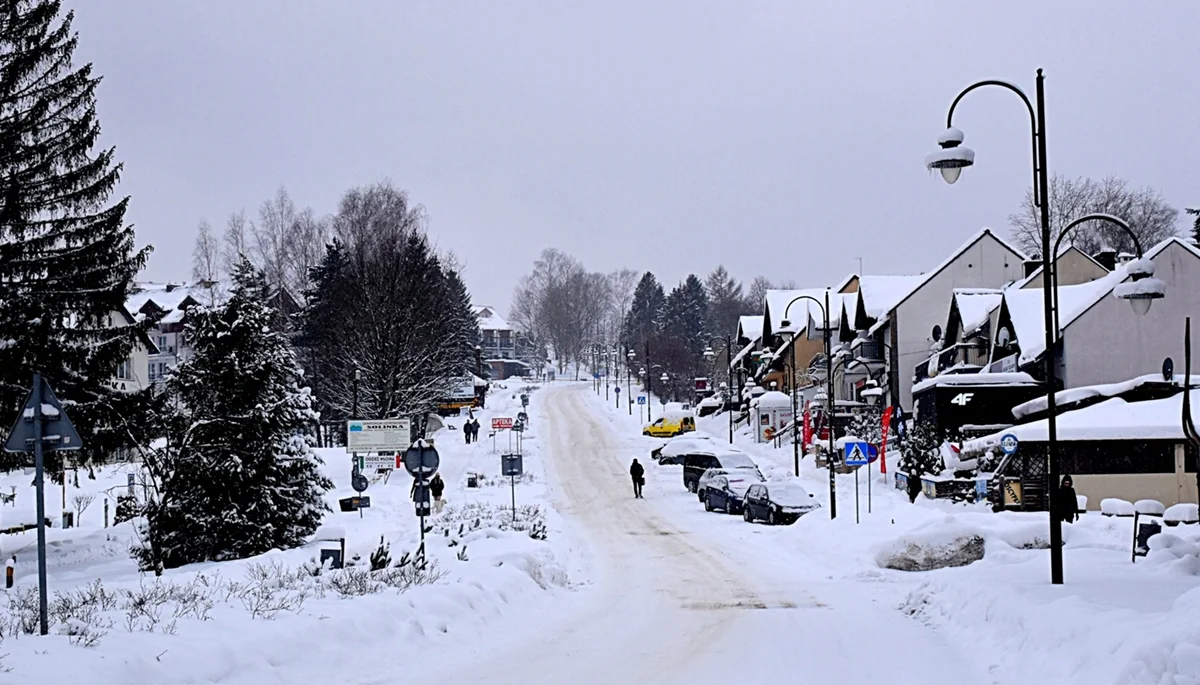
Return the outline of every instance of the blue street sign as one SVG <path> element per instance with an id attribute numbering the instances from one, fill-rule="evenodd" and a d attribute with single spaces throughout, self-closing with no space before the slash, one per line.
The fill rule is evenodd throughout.
<path id="1" fill-rule="evenodd" d="M 618 386 L 614 388 L 614 392 L 618 394 L 621 392 L 621 388 Z"/>
<path id="2" fill-rule="evenodd" d="M 1007 456 L 1015 453 L 1018 449 L 1019 442 L 1017 436 L 1011 433 L 1009 433 L 1002 436 L 1000 444 L 1002 453 Z"/>
<path id="3" fill-rule="evenodd" d="M 643 395 L 639 395 L 637 398 L 637 404 L 640 405 L 645 405 L 647 402 L 647 398 Z"/>
<path id="4" fill-rule="evenodd" d="M 859 466 L 868 464 L 874 461 L 878 456 L 878 450 L 872 445 L 866 442 L 853 442 L 844 444 L 845 464 L 849 466 Z"/>
<path id="5" fill-rule="evenodd" d="M 601 377 L 599 372 L 595 372 L 593 373 L 593 377 L 594 379 L 598 379 Z"/>

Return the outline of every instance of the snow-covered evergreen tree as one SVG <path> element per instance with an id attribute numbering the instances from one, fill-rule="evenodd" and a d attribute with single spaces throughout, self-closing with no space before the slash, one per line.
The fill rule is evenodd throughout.
<path id="1" fill-rule="evenodd" d="M 0 11 L 0 426 L 11 426 L 16 410 L 29 391 L 33 371 L 43 372 L 61 399 L 70 404 L 70 417 L 84 439 L 83 459 L 102 458 L 134 442 L 129 427 L 140 425 L 147 397 L 113 388 L 119 366 L 145 334 L 148 323 L 126 321 L 123 308 L 135 276 L 145 263 L 149 249 L 135 249 L 133 229 L 124 220 L 128 198 L 110 201 L 121 170 L 112 149 L 94 150 L 101 129 L 96 112 L 96 90 L 100 80 L 91 67 L 72 64 L 78 37 L 72 28 L 72 13 L 60 18 L 60 0 L 9 0 Z"/>
<path id="2" fill-rule="evenodd" d="M 882 432 L 881 415 L 879 411 L 869 407 L 852 418 L 849 430 L 851 434 L 879 448 L 882 439 Z"/>
<path id="3" fill-rule="evenodd" d="M 948 438 L 952 438 L 930 421 L 917 421 L 913 429 L 906 435 L 902 448 L 903 454 L 900 464 L 900 470 L 909 473 L 915 472 L 921 475 L 939 475 L 945 468 L 942 452 L 942 447 Z"/>
<path id="4" fill-rule="evenodd" d="M 195 353 L 167 379 L 175 407 L 170 418 L 167 448 L 148 457 L 147 465 L 157 491 L 146 504 L 142 545 L 133 551 L 144 569 L 169 568 L 200 561 L 239 558 L 299 545 L 314 532 L 327 508 L 321 495 L 332 485 L 320 472 L 310 428 L 317 418 L 308 389 L 300 387 L 300 368 L 286 337 L 269 329 L 273 311 L 265 302 L 267 290 L 263 277 L 244 259 L 234 272 L 234 288 L 227 304 L 213 310 L 191 310 L 186 328 Z"/>

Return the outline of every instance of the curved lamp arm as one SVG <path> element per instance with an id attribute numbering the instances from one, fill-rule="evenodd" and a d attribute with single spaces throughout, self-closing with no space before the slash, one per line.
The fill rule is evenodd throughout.
<path id="1" fill-rule="evenodd" d="M 1018 87 L 1011 83 L 1000 80 L 984 80 L 971 85 L 958 94 L 951 104 L 947 116 L 947 128 L 953 128 L 953 115 L 958 104 L 967 94 L 979 88 L 987 86 L 997 86 L 1008 90 L 1016 94 L 1026 106 L 1030 117 L 1032 138 L 1032 153 L 1034 165 L 1034 174 L 1033 193 L 1035 206 L 1040 207 L 1042 200 L 1039 193 L 1038 174 L 1040 170 L 1038 160 L 1037 140 L 1040 134 L 1037 127 L 1037 119 L 1033 105 L 1025 93 Z M 1037 74 L 1041 76 L 1042 70 L 1038 69 Z"/>
<path id="2" fill-rule="evenodd" d="M 788 312 L 790 311 L 790 307 L 795 303 L 802 300 L 808 300 L 815 304 L 821 312 L 823 317 L 823 321 L 825 325 L 826 331 L 829 327 L 829 316 L 822 303 L 814 297 L 807 295 L 801 295 L 791 300 L 785 308 L 783 315 L 782 320 L 788 320 Z"/>
<path id="3" fill-rule="evenodd" d="M 1133 241 L 1139 259 L 1143 257 L 1143 249 L 1139 239 L 1128 223 L 1116 216 L 1105 213 L 1092 213 L 1074 220 L 1063 229 L 1055 241 L 1051 256 L 1052 260 L 1056 260 L 1061 243 L 1065 235 L 1074 228 L 1085 223 L 1092 221 L 1106 222 L 1115 225 L 1124 231 Z"/>

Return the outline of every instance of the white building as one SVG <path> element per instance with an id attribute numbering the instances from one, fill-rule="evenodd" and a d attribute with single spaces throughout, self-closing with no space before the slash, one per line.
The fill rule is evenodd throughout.
<path id="1" fill-rule="evenodd" d="M 188 309 L 196 305 L 213 306 L 223 301 L 224 296 L 219 284 L 210 282 L 198 284 L 152 283 L 137 283 L 137 290 L 128 300 L 127 309 L 134 314 L 154 318 L 156 322 L 149 335 L 156 349 L 147 359 L 147 382 L 152 383 L 162 382 L 169 370 L 190 356 L 190 348 L 185 337 L 184 318 Z"/>

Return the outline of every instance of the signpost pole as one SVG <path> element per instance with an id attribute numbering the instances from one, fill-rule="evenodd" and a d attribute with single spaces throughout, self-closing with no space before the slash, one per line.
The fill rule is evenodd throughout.
<path id="1" fill-rule="evenodd" d="M 858 474 L 861 467 L 855 469 L 856 502 L 856 524 L 860 523 L 859 510 L 859 481 Z"/>
<path id="2" fill-rule="evenodd" d="M 515 475 L 510 475 L 511 502 L 512 506 L 512 521 L 515 526 L 516 520 L 515 497 Z"/>
<path id="3" fill-rule="evenodd" d="M 868 514 L 872 513 L 872 489 L 871 480 L 872 480 L 870 464 L 867 465 L 868 473 L 867 477 L 868 485 Z"/>
<path id="4" fill-rule="evenodd" d="M 37 529 L 37 549 L 39 592 L 39 622 L 41 635 L 48 635 L 48 612 L 45 517 L 44 468 L 42 410 L 42 376 L 35 372 L 33 379 L 33 437 L 35 457 L 35 478 Z"/>

